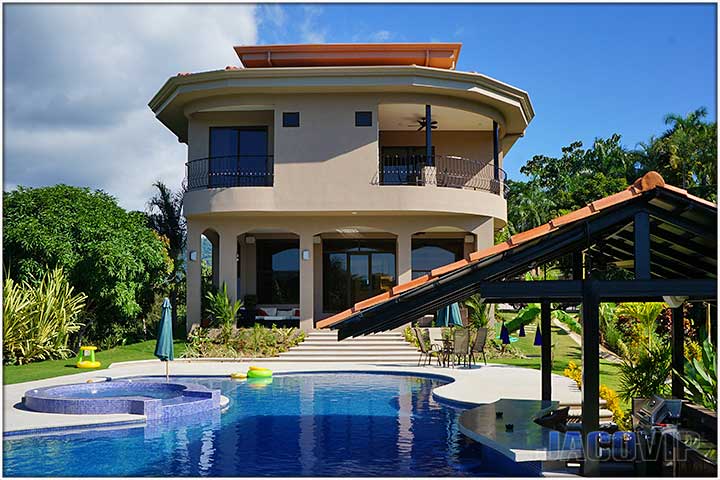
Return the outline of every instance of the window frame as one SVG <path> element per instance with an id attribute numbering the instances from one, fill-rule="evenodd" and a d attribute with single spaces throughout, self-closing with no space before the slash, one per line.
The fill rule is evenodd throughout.
<path id="1" fill-rule="evenodd" d="M 282 127 L 285 128 L 299 128 L 300 126 L 300 112 L 298 111 L 295 111 L 291 112 L 282 112 Z M 297 116 L 297 120 L 296 124 L 289 124 L 288 120 L 292 115 L 296 115 Z"/>
<path id="2" fill-rule="evenodd" d="M 373 125 L 373 118 L 372 111 L 355 111 L 355 127 L 372 127 Z M 365 124 L 363 124 L 360 120 L 364 114 L 368 116 L 369 123 Z"/>

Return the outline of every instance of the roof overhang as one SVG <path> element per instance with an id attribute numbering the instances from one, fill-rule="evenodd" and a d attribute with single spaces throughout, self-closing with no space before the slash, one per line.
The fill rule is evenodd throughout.
<path id="1" fill-rule="evenodd" d="M 181 142 L 186 142 L 188 123 L 186 108 L 192 102 L 214 96 L 259 94 L 348 93 L 419 94 L 457 99 L 476 105 L 500 125 L 502 134 L 508 139 L 503 142 L 503 150 L 507 150 L 518 137 L 522 135 L 535 114 L 528 93 L 520 89 L 481 74 L 418 66 L 352 66 L 348 67 L 308 67 L 229 69 L 191 74 L 181 74 L 169 79 L 148 104 L 158 119 L 172 131 Z"/>
<path id="2" fill-rule="evenodd" d="M 715 299 L 717 286 L 717 206 L 670 185 L 665 185 L 663 178 L 651 171 L 626 190 L 600 200 L 531 230 L 513 236 L 508 241 L 469 255 L 466 259 L 435 269 L 428 275 L 397 286 L 390 291 L 355 304 L 351 309 L 319 322 L 317 327 L 339 329 L 340 339 L 394 328 L 477 293 L 491 301 L 498 300 L 502 302 L 573 301 L 579 302 L 582 289 L 577 281 L 507 282 L 538 265 L 553 261 L 570 254 L 582 254 L 592 256 L 593 264 L 614 263 L 619 267 L 632 270 L 638 254 L 647 260 L 649 278 L 623 281 L 598 281 L 598 291 L 609 301 L 633 299 L 637 301 L 657 301 L 664 295 L 683 295 L 697 299 Z M 638 236 L 635 230 L 638 213 L 646 217 L 645 240 L 636 244 Z"/>
<path id="3" fill-rule="evenodd" d="M 369 43 L 353 44 L 305 44 L 236 46 L 234 49 L 245 68 L 298 67 L 341 66 L 418 65 L 446 69 L 454 69 L 457 63 L 462 43 Z"/>

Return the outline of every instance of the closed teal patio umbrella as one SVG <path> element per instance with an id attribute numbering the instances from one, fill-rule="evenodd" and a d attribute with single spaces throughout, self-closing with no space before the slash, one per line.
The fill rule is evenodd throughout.
<path id="1" fill-rule="evenodd" d="M 171 304 L 168 298 L 165 298 L 162 307 L 161 317 L 158 331 L 156 347 L 154 354 L 163 362 L 165 362 L 166 372 L 166 380 L 169 380 L 169 363 L 167 362 L 174 360 L 174 350 L 172 324 Z"/>
<path id="2" fill-rule="evenodd" d="M 445 307 L 437 312 L 436 325 L 440 327 L 457 326 L 462 326 L 462 321 L 460 313 L 459 304 L 456 302 Z"/>

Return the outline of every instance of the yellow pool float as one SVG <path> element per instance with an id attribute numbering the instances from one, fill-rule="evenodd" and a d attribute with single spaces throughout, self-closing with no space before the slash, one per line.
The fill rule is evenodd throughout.
<path id="1" fill-rule="evenodd" d="M 97 347 L 93 346 L 81 346 L 77 359 L 76 366 L 77 368 L 86 369 L 98 368 L 101 366 L 101 362 L 95 360 L 95 356 L 94 354 Z M 89 356 L 91 358 L 88 360 L 82 359 Z"/>
<path id="2" fill-rule="evenodd" d="M 230 374 L 230 377 L 233 379 L 245 379 L 247 378 L 247 374 L 240 372 L 234 372 Z"/>
<path id="3" fill-rule="evenodd" d="M 252 388 L 263 388 L 273 383 L 272 377 L 266 377 L 264 378 L 247 378 L 247 384 Z"/>
<path id="4" fill-rule="evenodd" d="M 247 373 L 247 378 L 272 378 L 272 372 L 270 369 L 257 367 L 250 367 Z"/>

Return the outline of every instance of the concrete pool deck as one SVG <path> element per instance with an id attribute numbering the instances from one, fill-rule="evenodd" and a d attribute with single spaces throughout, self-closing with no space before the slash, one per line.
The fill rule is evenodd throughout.
<path id="1" fill-rule="evenodd" d="M 433 395 L 440 400 L 470 404 L 488 404 L 504 398 L 535 400 L 540 399 L 541 375 L 538 370 L 495 364 L 479 365 L 472 368 L 444 368 L 393 363 L 304 363 L 255 360 L 251 361 L 216 362 L 181 359 L 170 364 L 171 376 L 228 376 L 233 372 L 245 372 L 250 364 L 272 369 L 276 373 L 334 371 L 378 372 L 435 375 L 451 378 L 453 382 L 435 389 Z M 106 370 L 84 372 L 76 374 L 35 381 L 3 386 L 3 433 L 32 433 L 47 429 L 79 428 L 144 423 L 146 419 L 144 415 L 125 414 L 71 415 L 33 412 L 23 408 L 22 397 L 26 391 L 35 388 L 74 383 L 82 383 L 96 379 L 142 376 L 164 376 L 164 365 L 156 360 L 114 363 Z M 569 405 L 580 405 L 581 393 L 572 379 L 553 374 L 552 378 L 553 400 Z"/>

